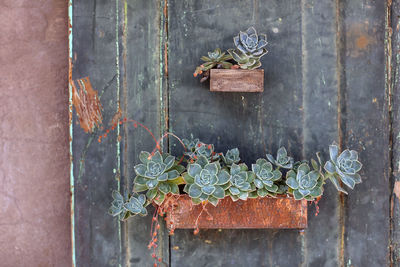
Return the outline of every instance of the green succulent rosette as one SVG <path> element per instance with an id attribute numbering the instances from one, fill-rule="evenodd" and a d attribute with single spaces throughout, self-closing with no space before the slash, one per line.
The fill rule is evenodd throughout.
<path id="1" fill-rule="evenodd" d="M 178 185 L 181 181 L 178 179 L 185 168 L 177 163 L 174 156 L 172 156 L 166 153 L 162 155 L 158 151 L 152 155 L 148 152 L 141 151 L 139 158 L 142 163 L 135 166 L 134 169 L 137 176 L 134 178 L 134 191 L 137 192 L 148 190 L 146 194 L 147 198 L 154 201 L 160 205 L 164 200 L 166 194 L 170 193 L 175 194 L 179 194 L 179 189 Z"/>
<path id="2" fill-rule="evenodd" d="M 145 207 L 146 202 L 146 198 L 142 193 L 136 197 L 131 195 L 126 201 L 123 197 L 118 191 L 114 190 L 112 193 L 113 200 L 109 209 L 109 214 L 113 216 L 119 216 L 120 220 L 125 220 L 131 216 L 138 215 L 145 216 L 147 215 L 147 211 Z"/>
<path id="3" fill-rule="evenodd" d="M 257 159 L 256 164 L 252 164 L 252 170 L 255 175 L 254 183 L 258 190 L 257 191 L 258 196 L 263 197 L 268 195 L 275 196 L 279 189 L 279 186 L 273 183 L 280 180 L 283 174 L 278 170 L 274 170 L 271 163 L 264 159 Z"/>
<path id="4" fill-rule="evenodd" d="M 276 160 L 272 155 L 268 154 L 266 155 L 268 160 L 273 164 L 276 166 L 281 167 L 279 168 L 289 169 L 293 168 L 294 164 L 293 166 L 294 159 L 293 158 L 288 156 L 287 153 L 286 148 L 284 147 L 280 147 L 277 152 Z"/>
<path id="5" fill-rule="evenodd" d="M 347 186 L 353 189 L 356 184 L 361 183 L 361 176 L 357 173 L 361 170 L 362 166 L 358 159 L 358 154 L 356 151 L 347 149 L 345 150 L 339 155 L 339 150 L 338 145 L 334 144 L 329 146 L 329 150 L 330 160 L 325 163 L 324 169 L 328 174 L 327 176 L 332 182 L 338 190 L 342 192 L 347 193 L 340 185 L 339 180 L 343 182 Z"/>
<path id="6" fill-rule="evenodd" d="M 254 194 L 250 194 L 257 190 L 253 184 L 255 176 L 253 172 L 248 171 L 248 168 L 246 164 L 232 164 L 230 171 L 230 186 L 228 189 L 228 193 L 231 197 L 233 201 L 237 201 L 238 199 L 245 200 L 249 197 L 254 197 Z"/>
<path id="7" fill-rule="evenodd" d="M 238 148 L 234 148 L 227 151 L 225 155 L 223 153 L 221 156 L 224 163 L 229 166 L 235 163 L 236 164 L 238 164 L 240 161 L 241 160 L 239 155 L 240 155 L 239 149 Z"/>
<path id="8" fill-rule="evenodd" d="M 303 163 L 298 167 L 297 172 L 293 170 L 288 171 L 286 177 L 286 183 L 289 187 L 291 192 L 292 192 L 295 199 L 299 200 L 303 199 L 312 200 L 322 195 L 322 190 L 323 180 L 321 176 L 319 171 L 315 170 L 311 170 L 307 163 Z"/>
<path id="9" fill-rule="evenodd" d="M 203 201 L 208 201 L 214 205 L 217 205 L 219 199 L 223 199 L 225 196 L 225 190 L 229 184 L 229 174 L 226 170 L 222 170 L 218 162 L 209 163 L 203 155 L 196 163 L 190 164 L 188 165 L 187 172 L 182 175 L 186 183 L 184 191 L 187 192 L 192 199 L 193 203 L 197 204 Z"/>

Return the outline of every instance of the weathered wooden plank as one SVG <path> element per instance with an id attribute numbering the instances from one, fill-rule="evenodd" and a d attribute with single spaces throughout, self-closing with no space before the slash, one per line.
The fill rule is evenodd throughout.
<path id="1" fill-rule="evenodd" d="M 264 70 L 262 69 L 249 70 L 217 69 L 210 69 L 210 91 L 229 92 L 264 92 Z"/>
<path id="2" fill-rule="evenodd" d="M 344 100 L 343 113 L 341 119 L 343 123 L 343 146 L 359 150 L 361 160 L 364 164 L 362 172 L 363 182 L 344 199 L 345 209 L 345 234 L 344 247 L 341 248 L 344 253 L 344 264 L 356 266 L 387 266 L 389 262 L 389 173 L 389 132 L 388 134 L 389 124 L 387 98 L 387 92 L 385 88 L 385 57 L 384 50 L 386 1 L 379 1 L 369 2 L 348 0 L 343 2 L 341 13 L 344 20 L 345 38 L 343 44 L 345 48 L 345 55 L 343 64 L 344 78 L 345 83 L 341 95 Z"/>
<path id="3" fill-rule="evenodd" d="M 203 207 L 202 205 L 194 205 L 188 195 L 184 195 L 179 198 L 179 203 L 167 215 L 167 227 L 173 229 L 193 229 L 197 228 L 202 229 L 294 229 L 300 229 L 307 228 L 307 200 L 298 201 L 292 198 L 284 197 L 249 199 L 245 201 L 241 200 L 234 202 L 228 197 L 220 201 L 216 207 L 209 204 Z"/>
<path id="4" fill-rule="evenodd" d="M 164 44 L 160 39 L 161 16 L 163 16 L 162 1 L 135 0 L 121 2 L 121 28 L 123 32 L 121 42 L 121 74 L 122 78 L 121 85 L 122 91 L 121 102 L 123 106 L 122 116 L 137 120 L 148 127 L 158 139 L 162 132 L 161 117 L 161 104 L 160 96 L 163 90 L 163 68 L 159 68 L 164 64 L 163 59 L 160 55 Z M 124 236 L 126 253 L 125 266 L 153 266 L 154 260 L 151 256 L 152 252 L 146 248 L 151 239 L 151 223 L 153 211 L 150 206 L 148 217 L 137 216 L 127 221 Z M 150 134 L 142 128 L 135 129 L 132 124 L 125 124 L 123 128 L 122 156 L 123 180 L 125 184 L 125 190 L 132 190 L 133 182 L 135 175 L 133 166 L 139 162 L 138 155 L 142 150 L 152 151 L 156 145 Z M 163 258 L 163 264 L 168 266 L 169 238 L 161 233 L 163 238 L 159 237 L 157 256 Z"/>
<path id="5" fill-rule="evenodd" d="M 118 183 L 114 178 L 119 177 L 117 136 L 116 132 L 112 132 L 100 145 L 97 141 L 98 131 L 87 135 L 79 126 L 75 124 L 73 135 L 73 152 L 75 187 L 75 253 L 77 266 L 114 266 L 119 264 L 121 260 L 120 253 L 120 237 L 118 231 L 119 222 L 108 215 L 107 211 L 111 201 L 111 190 L 118 188 Z M 116 46 L 115 13 L 115 1 L 74 1 L 73 14 L 73 41 L 73 79 L 90 76 L 91 82 L 94 88 L 99 91 L 103 105 L 104 122 L 110 121 L 113 115 L 117 110 L 118 97 L 117 90 Z M 73 121 L 77 121 L 76 115 Z"/>
<path id="6" fill-rule="evenodd" d="M 315 157 L 315 151 L 321 151 L 324 159 L 329 158 L 327 148 L 334 141 L 339 141 L 338 107 L 338 90 L 341 85 L 341 59 L 338 52 L 337 42 L 340 42 L 341 32 L 340 24 L 341 14 L 337 12 L 338 8 L 338 2 L 330 1 L 315 1 L 303 0 L 302 5 L 302 39 L 303 61 L 302 67 L 303 79 L 303 100 L 304 122 L 303 136 L 304 140 L 304 154 L 306 158 Z M 319 203 L 319 215 L 315 216 L 315 209 L 310 206 L 309 211 L 309 226 L 305 233 L 304 240 L 305 266 L 339 266 L 339 236 L 340 229 L 338 192 L 328 180 L 324 190 L 324 194 Z"/>
<path id="7" fill-rule="evenodd" d="M 392 61 L 386 63 L 386 71 L 388 80 L 387 89 L 392 98 L 389 99 L 391 106 L 391 137 L 392 145 L 391 172 L 391 199 L 390 203 L 391 229 L 391 241 L 390 245 L 391 259 L 393 266 L 400 266 L 400 171 L 400 103 L 400 59 L 399 55 L 400 47 L 400 1 L 392 1 L 391 14 L 389 13 L 387 24 L 389 28 L 387 34 L 386 47 L 387 59 Z M 389 29 L 393 32 L 391 36 Z"/>
<path id="8" fill-rule="evenodd" d="M 274 153 L 279 146 L 286 145 L 292 155 L 300 159 L 302 148 L 302 118 L 301 31 L 300 1 L 242 1 L 238 2 L 226 1 L 169 1 L 169 65 L 170 111 L 170 130 L 182 137 L 188 137 L 192 134 L 205 142 L 214 143 L 218 151 L 223 151 L 234 146 L 238 146 L 247 164 L 253 162 L 259 157 L 264 157 L 267 150 Z M 273 230 L 210 230 L 200 231 L 200 236 L 195 236 L 189 230 L 177 230 L 171 238 L 171 248 L 179 247 L 171 250 L 171 266 L 191 266 L 194 262 L 199 266 L 215 266 L 226 265 L 243 266 L 247 265 L 262 266 L 292 266 L 302 263 L 301 244 L 298 231 L 292 230 L 279 231 Z M 268 48 L 270 52 L 262 61 L 265 71 L 265 90 L 263 94 L 224 93 L 210 92 L 207 84 L 201 84 L 191 76 L 195 67 L 199 62 L 199 57 L 219 46 L 223 49 L 231 48 L 233 44 L 232 38 L 240 30 L 244 30 L 254 24 L 259 31 L 267 33 L 270 44 Z M 172 150 L 177 151 L 179 145 L 172 144 Z"/>

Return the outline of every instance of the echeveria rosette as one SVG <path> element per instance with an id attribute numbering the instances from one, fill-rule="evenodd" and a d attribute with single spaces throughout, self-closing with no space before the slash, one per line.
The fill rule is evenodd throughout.
<path id="1" fill-rule="evenodd" d="M 238 35 L 234 37 L 234 43 L 237 49 L 228 49 L 228 53 L 232 56 L 233 60 L 235 60 L 242 69 L 255 69 L 261 66 L 260 58 L 268 52 L 265 48 L 267 44 L 267 36 L 264 34 L 260 34 L 258 35 L 254 27 L 250 27 L 245 33 L 241 31 Z"/>
<path id="2" fill-rule="evenodd" d="M 199 139 L 195 139 L 191 138 L 193 139 L 182 139 L 182 141 L 187 151 L 192 152 L 196 151 L 195 150 L 196 145 L 199 141 Z"/>
<path id="3" fill-rule="evenodd" d="M 282 147 L 278 149 L 276 159 L 273 156 L 269 154 L 266 155 L 268 160 L 273 164 L 281 168 L 288 169 L 294 168 L 293 167 L 294 158 L 288 156 L 285 147 Z"/>
<path id="4" fill-rule="evenodd" d="M 189 157 L 191 161 L 195 161 L 199 159 L 199 157 L 204 156 L 209 161 L 213 161 L 218 159 L 220 154 L 216 154 L 214 150 L 214 146 L 211 144 L 206 144 L 198 140 L 193 148 L 191 143 L 189 143 L 191 147 L 191 149 L 187 152 L 185 152 L 185 155 Z"/>
<path id="5" fill-rule="evenodd" d="M 331 180 L 338 190 L 342 192 L 347 193 L 340 185 L 338 178 L 346 185 L 352 189 L 354 188 L 355 184 L 361 183 L 361 178 L 358 172 L 362 169 L 362 164 L 358 160 L 358 154 L 356 151 L 347 149 L 345 150 L 339 155 L 339 150 L 338 145 L 334 144 L 329 146 L 330 160 L 326 162 L 324 168 L 327 173 L 326 177 Z"/>
<path id="6" fill-rule="evenodd" d="M 315 170 L 311 170 L 308 164 L 304 163 L 298 167 L 297 172 L 293 170 L 288 171 L 286 175 L 286 184 L 288 185 L 296 200 L 306 199 L 308 200 L 312 200 L 322 195 L 322 190 L 323 180 L 321 177 L 319 172 Z"/>
<path id="7" fill-rule="evenodd" d="M 134 191 L 137 192 L 148 190 L 146 194 L 147 198 L 154 201 L 158 204 L 161 204 L 164 200 L 166 194 L 170 193 L 175 194 L 179 194 L 178 184 L 182 181 L 179 181 L 180 173 L 185 169 L 178 165 L 174 157 L 166 153 L 162 155 L 157 151 L 152 155 L 147 152 L 140 152 L 139 158 L 142 163 L 135 166 L 134 168 L 137 175 L 134 181 Z"/>
<path id="8" fill-rule="evenodd" d="M 260 57 L 267 53 L 267 51 L 264 47 L 268 44 L 267 40 L 267 36 L 264 34 L 260 34 L 258 35 L 254 27 L 249 27 L 246 32 L 244 32 L 240 31 L 239 35 L 234 37 L 234 43 L 238 50 L 245 54 L 251 55 L 254 57 Z"/>
<path id="9" fill-rule="evenodd" d="M 256 57 L 256 58 L 249 55 L 243 53 L 238 50 L 234 49 L 228 49 L 228 53 L 232 56 L 233 60 L 237 62 L 241 69 L 246 69 L 250 70 L 259 68 L 261 65 L 260 58 Z"/>
<path id="10" fill-rule="evenodd" d="M 123 197 L 118 191 L 114 190 L 112 193 L 113 200 L 109 209 L 109 214 L 113 216 L 119 216 L 120 220 L 124 220 L 130 217 L 138 214 L 142 216 L 147 216 L 147 211 L 145 207 L 146 199 L 145 195 L 141 194 L 136 197 L 131 195 L 126 202 Z"/>
<path id="11" fill-rule="evenodd" d="M 195 78 L 198 74 L 203 74 L 203 79 L 200 81 L 203 81 L 207 79 L 209 75 L 209 70 L 216 67 L 216 68 L 220 68 L 229 69 L 232 67 L 232 63 L 228 62 L 228 61 L 232 59 L 232 55 L 226 55 L 226 52 L 222 52 L 220 48 L 216 48 L 213 52 L 208 52 L 208 56 L 202 56 L 201 59 L 204 63 L 197 67 L 194 73 Z"/>
<path id="12" fill-rule="evenodd" d="M 208 163 L 203 166 L 197 163 L 189 164 L 187 169 L 188 171 L 183 176 L 186 183 L 185 190 L 189 195 L 192 199 L 193 203 L 197 204 L 203 201 L 207 200 L 215 206 L 217 205 L 219 199 L 223 199 L 225 196 L 225 188 L 226 188 L 230 178 L 229 173 L 225 170 L 221 170 L 218 162 L 214 162 L 212 163 Z"/>
<path id="13" fill-rule="evenodd" d="M 273 196 L 278 192 L 279 188 L 274 182 L 280 180 L 283 174 L 278 170 L 274 170 L 271 163 L 264 159 L 257 159 L 256 164 L 252 164 L 252 170 L 255 175 L 254 183 L 258 190 L 257 191 L 258 196 L 263 197 L 267 195 L 271 195 Z"/>
<path id="14" fill-rule="evenodd" d="M 243 164 L 238 165 L 233 163 L 230 169 L 230 187 L 228 188 L 229 194 L 234 202 L 239 199 L 246 200 L 249 196 L 251 192 L 255 191 L 255 186 L 250 185 L 253 183 L 255 175 L 248 171 L 247 165 Z"/>
<path id="15" fill-rule="evenodd" d="M 236 164 L 238 164 L 240 161 L 241 160 L 239 154 L 240 154 L 238 148 L 233 148 L 235 149 L 228 150 L 225 155 L 223 153 L 221 156 L 225 164 L 229 166 L 235 163 Z"/>

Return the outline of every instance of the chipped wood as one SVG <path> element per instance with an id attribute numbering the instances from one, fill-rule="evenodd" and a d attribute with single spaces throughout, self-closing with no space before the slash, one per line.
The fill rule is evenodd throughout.
<path id="1" fill-rule="evenodd" d="M 86 78 L 78 79 L 77 81 L 79 89 L 75 86 L 75 81 L 71 80 L 72 98 L 72 102 L 78 116 L 81 128 L 87 133 L 89 132 L 93 132 L 94 128 L 102 124 L 103 117 L 102 114 L 102 106 L 97 91 L 93 89 L 88 77 L 84 77 Z"/>

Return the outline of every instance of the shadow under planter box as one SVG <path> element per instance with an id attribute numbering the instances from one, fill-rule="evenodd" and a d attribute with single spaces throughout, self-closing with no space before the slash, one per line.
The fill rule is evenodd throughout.
<path id="1" fill-rule="evenodd" d="M 267 228 L 276 229 L 302 229 L 307 228 L 307 200 L 297 200 L 287 197 L 280 197 L 274 198 L 268 197 L 253 199 L 248 199 L 245 201 L 240 200 L 233 202 L 229 196 L 221 200 L 216 207 L 210 204 L 206 205 L 204 211 L 202 204 L 196 205 L 192 204 L 190 197 L 186 195 L 182 195 L 179 199 L 176 206 L 170 211 L 167 214 L 166 222 L 169 229 L 192 229 L 196 228 L 196 219 L 198 228 L 209 229 L 263 229 Z"/>
<path id="2" fill-rule="evenodd" d="M 264 92 L 264 70 L 262 69 L 247 70 L 237 69 L 210 69 L 210 91 L 229 92 Z"/>

